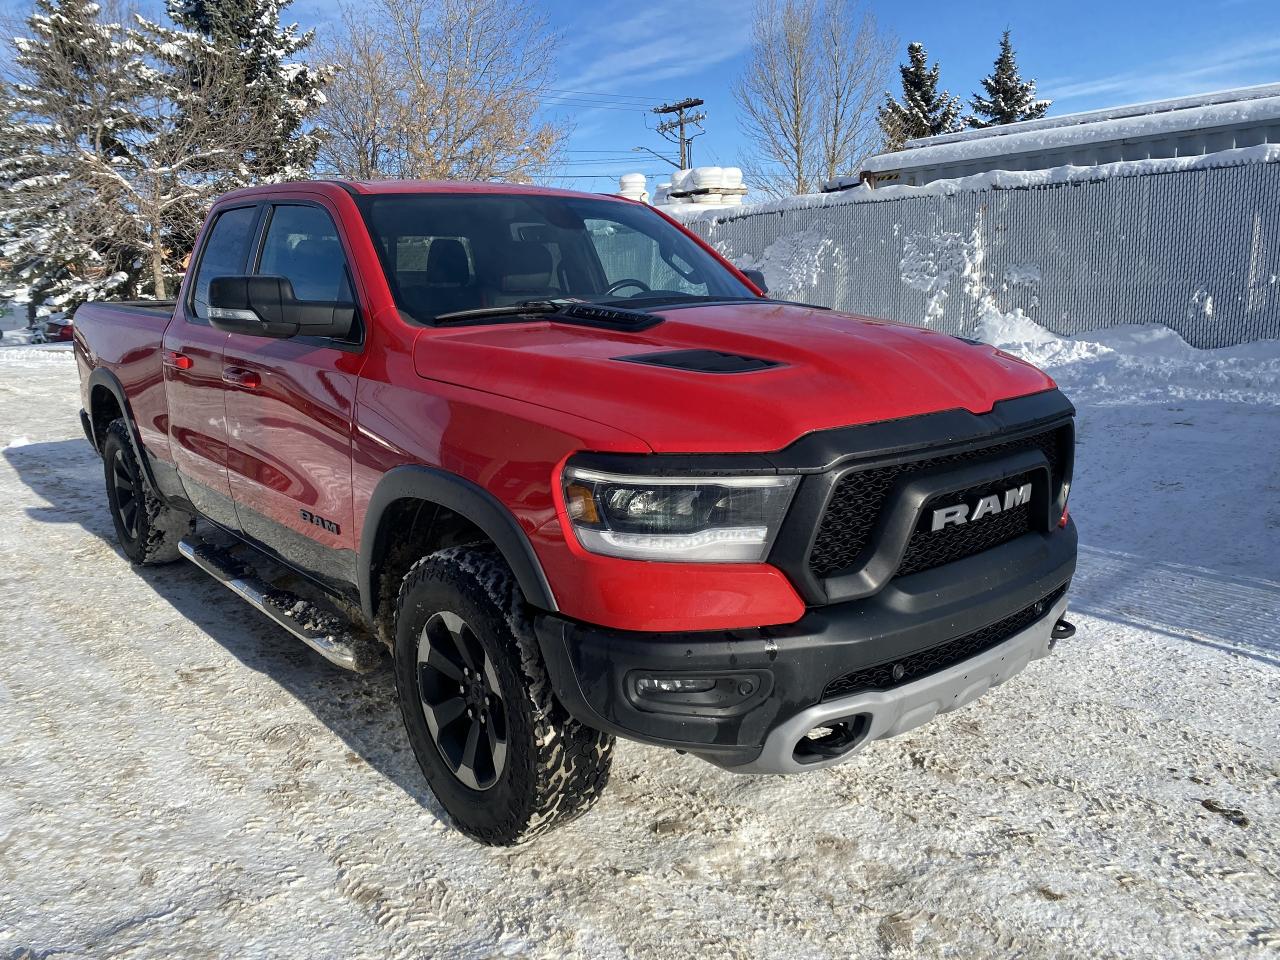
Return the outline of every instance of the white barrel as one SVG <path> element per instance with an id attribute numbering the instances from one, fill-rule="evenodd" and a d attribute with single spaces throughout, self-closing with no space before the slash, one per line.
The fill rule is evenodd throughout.
<path id="1" fill-rule="evenodd" d="M 723 187 L 724 171 L 722 167 L 714 166 L 695 168 L 692 172 L 693 188 L 700 189 L 718 190 Z"/>
<path id="2" fill-rule="evenodd" d="M 645 175 L 641 173 L 628 173 L 621 176 L 619 180 L 619 184 L 621 192 L 634 192 L 638 193 L 642 192 L 646 189 L 647 179 Z"/>
<path id="3" fill-rule="evenodd" d="M 725 167 L 723 170 L 723 180 L 721 185 L 727 189 L 741 187 L 743 182 L 743 171 L 737 167 Z"/>
<path id="4" fill-rule="evenodd" d="M 671 184 L 670 188 L 672 192 L 684 192 L 692 188 L 691 180 L 693 170 L 678 170 L 672 174 Z"/>

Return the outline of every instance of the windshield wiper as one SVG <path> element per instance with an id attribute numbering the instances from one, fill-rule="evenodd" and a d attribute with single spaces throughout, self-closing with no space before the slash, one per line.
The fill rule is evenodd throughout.
<path id="1" fill-rule="evenodd" d="M 449 312 L 435 316 L 432 320 L 437 323 L 455 322 L 492 317 L 515 316 L 530 314 L 545 314 L 559 312 L 563 307 L 551 301 L 527 301 L 510 305 L 485 307 Z"/>
<path id="2" fill-rule="evenodd" d="M 641 296 L 631 297 L 615 300 L 599 301 L 610 306 L 615 304 L 638 303 L 657 305 L 666 303 L 673 304 L 681 304 L 701 302 L 751 302 L 763 299 L 769 299 L 754 296 L 716 295 L 707 295 L 676 293 L 672 292 L 648 297 Z"/>
<path id="3" fill-rule="evenodd" d="M 589 325 L 623 329 L 641 329 L 661 322 L 662 318 L 646 312 L 624 309 L 592 303 L 572 301 L 532 300 L 512 305 L 484 307 L 446 313 L 434 317 L 434 322 L 443 324 L 458 323 L 495 318 L 552 315 L 557 319 Z"/>

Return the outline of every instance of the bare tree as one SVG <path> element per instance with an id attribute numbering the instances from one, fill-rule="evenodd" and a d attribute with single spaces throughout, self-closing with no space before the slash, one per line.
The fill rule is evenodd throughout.
<path id="1" fill-rule="evenodd" d="M 151 289 L 156 299 L 165 299 L 171 291 L 170 277 L 182 273 L 197 230 L 214 199 L 228 189 L 228 171 L 236 171 L 246 144 L 274 133 L 273 118 L 263 113 L 241 80 L 238 64 L 228 59 L 210 58 L 195 81 L 183 76 L 180 86 L 167 80 L 175 75 L 140 67 L 140 74 L 148 80 L 135 88 L 129 107 L 140 122 L 119 132 L 117 147 L 109 152 L 80 148 L 74 153 L 75 179 L 89 188 L 98 201 L 84 207 L 82 228 L 123 259 L 136 251 L 147 265 Z M 133 39 L 162 64 L 163 43 L 148 48 L 145 30 Z M 201 111 L 200 104 L 218 103 L 217 112 Z"/>
<path id="2" fill-rule="evenodd" d="M 821 86 L 823 91 L 820 111 L 823 180 L 830 180 L 852 172 L 863 159 L 878 149 L 881 135 L 877 121 L 877 107 L 893 65 L 894 40 L 880 31 L 873 14 L 867 10 L 858 15 L 856 0 L 826 0 L 820 24 L 822 60 Z"/>
<path id="3" fill-rule="evenodd" d="M 818 0 L 758 0 L 755 8 L 752 47 L 746 70 L 733 89 L 741 112 L 743 132 L 755 147 L 757 156 L 746 164 L 754 185 L 773 195 L 808 192 L 812 184 L 815 136 L 818 129 L 819 69 L 813 42 Z"/>
<path id="4" fill-rule="evenodd" d="M 756 153 L 745 163 L 754 184 L 774 196 L 811 192 L 823 181 L 848 171 L 874 147 L 877 138 L 875 108 L 892 61 L 893 41 L 880 31 L 870 13 L 862 11 L 856 0 L 757 0 L 754 17 L 753 41 L 746 69 L 733 88 L 741 112 L 743 131 Z"/>
<path id="5" fill-rule="evenodd" d="M 342 175 L 366 179 L 386 176 L 431 179 L 528 179 L 557 156 L 567 133 L 564 127 L 541 121 L 537 113 L 551 81 L 556 39 L 536 6 L 523 0 L 383 0 L 377 15 L 346 13 L 343 38 L 329 43 L 330 57 L 340 71 L 326 92 L 329 101 L 321 114 L 327 142 L 321 153 L 322 163 Z"/>
<path id="6" fill-rule="evenodd" d="M 407 176 L 400 123 L 404 111 L 400 85 L 404 78 L 396 71 L 400 59 L 388 44 L 387 30 L 371 28 L 366 12 L 357 13 L 351 6 L 342 7 L 342 34 L 322 37 L 318 56 L 334 70 L 316 118 L 324 134 L 318 158 L 320 166 L 352 179 L 364 180 Z"/>

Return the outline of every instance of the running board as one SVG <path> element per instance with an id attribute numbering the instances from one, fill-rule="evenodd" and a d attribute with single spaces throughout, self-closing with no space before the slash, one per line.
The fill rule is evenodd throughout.
<path id="1" fill-rule="evenodd" d="M 349 625 L 337 615 L 320 609 L 303 597 L 272 586 L 255 575 L 248 566 L 226 551 L 204 542 L 183 540 L 177 545 L 181 554 L 335 665 L 355 672 L 366 673 L 378 667 L 381 657 L 373 643 L 354 633 Z"/>

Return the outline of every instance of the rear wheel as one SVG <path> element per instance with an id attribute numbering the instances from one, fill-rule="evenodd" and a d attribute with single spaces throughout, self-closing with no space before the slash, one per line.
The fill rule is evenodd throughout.
<path id="1" fill-rule="evenodd" d="M 492 546 L 461 546 L 434 553 L 415 564 L 402 581 L 397 612 L 395 658 L 398 694 L 410 743 L 433 792 L 463 833 L 485 844 L 510 845 L 524 842 L 581 815 L 593 805 L 607 783 L 614 738 L 575 722 L 553 697 L 523 597 L 508 567 Z"/>
<path id="2" fill-rule="evenodd" d="M 170 562 L 179 558 L 178 542 L 194 529 L 194 517 L 165 505 L 149 486 L 134 453 L 126 422 L 117 418 L 107 429 L 102 448 L 107 496 L 117 536 L 124 553 L 134 563 L 148 565 Z"/>

